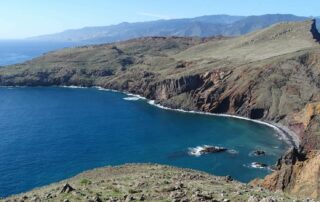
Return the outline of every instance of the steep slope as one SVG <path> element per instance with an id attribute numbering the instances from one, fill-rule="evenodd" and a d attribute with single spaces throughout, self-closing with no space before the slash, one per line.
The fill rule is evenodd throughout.
<path id="1" fill-rule="evenodd" d="M 300 21 L 307 20 L 307 17 L 303 17 L 285 14 L 268 14 L 270 15 L 254 16 L 239 16 L 219 15 L 203 16 L 194 18 L 184 19 L 160 20 L 156 21 L 133 23 L 123 23 L 116 25 L 101 27 L 88 27 L 80 29 L 70 30 L 55 34 L 36 37 L 31 38 L 31 40 L 58 41 L 87 42 L 100 43 L 106 43 L 126 40 L 134 38 L 152 36 L 171 36 L 190 37 L 192 36 L 205 37 L 221 35 L 226 36 L 234 36 L 241 35 L 267 27 L 280 22 Z"/>
<path id="2" fill-rule="evenodd" d="M 312 151 L 305 155 L 298 154 L 296 150 L 291 150 L 285 155 L 281 158 L 277 164 L 278 169 L 263 180 L 256 179 L 250 184 L 255 185 L 262 186 L 273 191 L 282 190 L 297 195 L 301 197 L 320 198 L 319 176 L 320 174 L 320 151 Z"/>
<path id="3" fill-rule="evenodd" d="M 244 36 L 233 38 L 211 38 L 205 39 L 170 37 L 151 37 L 104 45 L 73 48 L 51 53 L 19 65 L 9 66 L 0 70 L 0 84 L 5 86 L 14 85 L 36 86 L 65 85 L 99 86 L 139 94 L 169 107 L 203 111 L 207 112 L 232 114 L 266 121 L 285 126 L 296 134 L 306 152 L 315 149 L 320 149 L 320 140 L 319 136 L 320 122 L 319 104 L 320 100 L 320 59 L 319 34 L 315 28 L 315 20 L 295 23 L 282 23 Z M 285 191 L 299 194 L 298 189 L 289 187 L 298 187 L 301 180 L 292 180 L 296 177 L 288 173 L 291 183 L 284 184 L 284 187 L 289 186 Z M 317 187 L 306 185 L 311 192 Z M 281 165 L 278 172 L 283 172 Z"/>
<path id="4" fill-rule="evenodd" d="M 179 58 L 182 59 L 193 60 L 201 58 L 212 58 L 219 59 L 228 58 L 235 59 L 258 60 L 264 59 L 297 51 L 313 47 L 318 45 L 316 42 L 320 40 L 320 36 L 316 28 L 314 20 L 307 23 L 305 22 L 291 23 L 293 22 L 277 24 L 267 29 L 265 29 L 240 37 L 229 40 L 217 41 L 206 43 L 202 45 L 191 48 L 186 51 L 179 54 Z"/>

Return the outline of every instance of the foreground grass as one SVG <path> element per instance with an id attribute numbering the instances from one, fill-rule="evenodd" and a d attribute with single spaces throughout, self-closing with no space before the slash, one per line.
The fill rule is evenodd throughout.
<path id="1" fill-rule="evenodd" d="M 117 167 L 108 167 L 97 169 L 83 173 L 70 179 L 38 189 L 2 200 L 7 202 L 20 201 L 62 201 L 66 202 L 70 201 L 91 201 L 95 202 L 104 201 L 221 201 L 225 202 L 232 201 L 292 201 L 295 199 L 287 196 L 282 193 L 273 193 L 259 187 L 255 187 L 234 181 L 229 177 L 217 177 L 205 173 L 187 169 L 183 169 L 166 166 L 150 164 L 129 164 Z"/>

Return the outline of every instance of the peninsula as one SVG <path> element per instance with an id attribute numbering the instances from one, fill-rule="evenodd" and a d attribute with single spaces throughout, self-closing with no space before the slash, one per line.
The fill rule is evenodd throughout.
<path id="1" fill-rule="evenodd" d="M 262 186 L 271 190 L 278 190 L 301 197 L 319 198 L 318 179 L 320 165 L 318 149 L 320 149 L 320 60 L 320 48 L 319 43 L 320 35 L 315 26 L 315 19 L 301 22 L 281 23 L 243 36 L 233 37 L 192 38 L 176 37 L 149 37 L 108 44 L 69 48 L 47 54 L 21 64 L 8 66 L 0 69 L 0 86 L 76 86 L 91 87 L 95 86 L 138 94 L 167 107 L 221 114 L 235 115 L 276 124 L 300 143 L 280 159 L 274 172 L 263 180 L 255 180 L 252 184 Z M 161 166 L 142 166 L 135 167 L 143 172 L 161 172 Z M 118 168 L 107 168 L 114 172 L 119 172 L 123 169 L 132 169 L 129 165 Z M 101 192 L 98 181 L 89 186 L 98 188 L 97 194 Z M 174 174 L 179 182 L 179 176 L 174 168 L 169 168 Z M 80 182 L 77 177 L 71 180 L 77 187 Z M 217 200 L 232 200 L 222 197 L 217 197 Z M 231 196 L 234 190 L 230 191 L 224 190 Z M 245 201 L 251 197 L 246 194 Z M 91 177 L 88 182 L 95 181 Z M 252 198 L 253 194 L 250 201 L 259 201 Z M 212 180 L 212 184 L 219 183 Z"/>

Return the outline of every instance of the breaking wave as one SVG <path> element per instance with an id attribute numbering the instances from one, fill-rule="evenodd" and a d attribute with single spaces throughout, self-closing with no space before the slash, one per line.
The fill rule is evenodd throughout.
<path id="1" fill-rule="evenodd" d="M 123 98 L 124 100 L 131 101 L 136 101 L 140 99 L 141 98 L 135 97 L 127 97 Z"/>

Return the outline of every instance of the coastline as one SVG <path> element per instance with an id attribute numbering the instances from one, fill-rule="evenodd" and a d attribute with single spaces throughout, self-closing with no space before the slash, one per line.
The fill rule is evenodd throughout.
<path id="1" fill-rule="evenodd" d="M 191 111 L 180 109 L 171 108 L 157 103 L 156 102 L 155 100 L 151 100 L 147 98 L 137 94 L 132 93 L 125 91 L 121 91 L 113 89 L 110 89 L 99 86 L 92 86 L 88 87 L 71 85 L 69 86 L 62 86 L 58 85 L 52 87 L 56 87 L 76 89 L 90 89 L 88 88 L 96 89 L 102 91 L 106 91 L 120 93 L 124 94 L 128 96 L 133 97 L 147 101 L 147 103 L 154 106 L 165 110 L 169 110 L 184 113 L 188 113 L 204 115 L 211 116 L 223 117 L 239 119 L 249 121 L 267 126 L 271 128 L 276 132 L 275 134 L 279 139 L 283 141 L 290 146 L 297 148 L 301 147 L 300 146 L 300 140 L 297 134 L 296 134 L 292 131 L 286 126 L 279 123 L 276 123 L 258 120 L 250 119 L 251 118 L 236 115 L 224 114 L 219 114 L 207 112 L 197 111 Z M 17 88 L 28 87 L 26 86 L 2 86 L 0 87 L 11 88 Z"/>
<path id="2" fill-rule="evenodd" d="M 204 115 L 211 116 L 223 117 L 239 119 L 253 122 L 259 124 L 267 126 L 271 128 L 276 132 L 275 134 L 279 139 L 283 141 L 290 146 L 292 146 L 298 149 L 300 145 L 300 141 L 298 136 L 292 131 L 287 127 L 281 124 L 277 123 L 269 122 L 258 120 L 256 120 L 245 117 L 235 115 L 225 114 L 219 114 L 207 112 L 195 111 L 189 111 L 181 109 L 176 109 L 161 105 L 162 104 L 157 104 L 155 100 L 151 100 L 147 98 L 140 95 L 127 92 L 110 89 L 105 88 L 97 86 L 95 86 L 91 88 L 94 88 L 98 90 L 114 92 L 121 93 L 131 97 L 135 97 L 139 99 L 147 100 L 147 103 L 153 106 L 166 110 L 174 111 L 184 113 L 188 113 Z M 67 87 L 69 86 L 65 86 L 63 87 L 72 88 L 87 88 L 85 87 L 79 87 L 75 86 Z"/>
<path id="3" fill-rule="evenodd" d="M 249 118 L 234 115 L 222 114 L 216 114 L 207 112 L 195 111 L 189 111 L 181 109 L 176 109 L 164 106 L 160 105 L 162 104 L 157 104 L 155 100 L 151 100 L 139 95 L 128 92 L 111 89 L 101 87 L 97 86 L 88 87 L 76 86 L 52 86 L 54 87 L 61 88 L 82 89 L 90 89 L 103 91 L 120 93 L 129 97 L 134 97 L 138 99 L 132 99 L 132 101 L 137 100 L 143 100 L 149 104 L 155 107 L 157 107 L 166 110 L 174 111 L 182 113 L 187 113 L 203 115 L 212 116 L 218 116 L 223 117 L 240 119 L 253 122 L 264 125 L 273 129 L 277 133 L 274 133 L 275 137 L 281 138 L 279 139 L 283 141 L 285 141 L 290 147 L 290 145 L 295 146 L 296 143 L 294 138 L 296 138 L 295 136 L 290 136 L 290 131 L 287 131 L 290 129 L 286 129 L 285 126 L 278 124 L 274 123 L 270 123 L 258 120 L 253 120 Z M 24 86 L 18 87 L 12 86 L 8 87 L 8 86 L 4 88 L 24 88 L 28 86 Z"/>
<path id="4" fill-rule="evenodd" d="M 162 109 L 167 110 L 175 111 L 184 113 L 188 113 L 204 115 L 210 116 L 223 117 L 239 119 L 253 122 L 259 124 L 267 126 L 275 130 L 276 132 L 276 136 L 281 140 L 285 142 L 289 145 L 293 146 L 297 148 L 299 147 L 299 142 L 300 142 L 298 138 L 294 133 L 284 126 L 279 124 L 256 120 L 245 117 L 235 115 L 225 114 L 218 114 L 206 112 L 196 111 L 189 111 L 181 109 L 175 109 L 164 106 L 160 104 L 156 104 L 154 100 L 149 100 L 148 102 L 149 104 Z"/>

